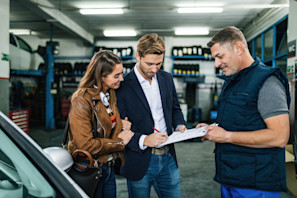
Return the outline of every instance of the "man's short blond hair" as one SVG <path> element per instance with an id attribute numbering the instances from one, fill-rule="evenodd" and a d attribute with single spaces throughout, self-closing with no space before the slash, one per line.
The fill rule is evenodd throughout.
<path id="1" fill-rule="evenodd" d="M 147 54 L 159 54 L 157 55 L 165 54 L 165 45 L 162 39 L 155 33 L 151 33 L 143 36 L 138 40 L 137 49 L 137 51 L 140 57 L 144 57 Z"/>

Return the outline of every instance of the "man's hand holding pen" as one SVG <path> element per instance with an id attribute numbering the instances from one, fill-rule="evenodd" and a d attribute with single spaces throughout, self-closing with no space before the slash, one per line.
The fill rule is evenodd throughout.
<path id="1" fill-rule="evenodd" d="M 153 133 L 145 137 L 144 141 L 144 145 L 150 147 L 155 147 L 165 142 L 168 138 L 167 132 L 156 132 L 158 133 Z"/>

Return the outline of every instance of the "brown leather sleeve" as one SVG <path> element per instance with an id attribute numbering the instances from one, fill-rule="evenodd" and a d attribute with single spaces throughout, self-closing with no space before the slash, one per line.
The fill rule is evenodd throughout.
<path id="1" fill-rule="evenodd" d="M 99 155 L 107 154 L 111 154 L 115 152 L 122 151 L 124 149 L 124 145 L 119 143 L 122 141 L 120 138 L 116 139 L 110 139 L 104 138 L 100 138 L 101 143 L 102 141 L 103 146 L 98 153 L 99 153 Z"/>

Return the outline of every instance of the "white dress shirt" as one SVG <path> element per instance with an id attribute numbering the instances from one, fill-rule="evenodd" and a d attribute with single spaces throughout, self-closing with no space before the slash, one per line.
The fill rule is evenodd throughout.
<path id="1" fill-rule="evenodd" d="M 166 122 L 165 121 L 162 104 L 159 86 L 156 74 L 152 79 L 151 84 L 142 76 L 138 70 L 138 64 L 136 64 L 135 68 L 134 66 L 134 71 L 139 82 L 143 90 L 151 111 L 154 122 L 154 126 L 151 126 L 162 132 L 167 132 Z M 143 150 L 147 148 L 147 146 L 144 146 L 143 143 L 146 136 L 147 135 L 142 135 L 140 138 L 139 143 L 139 147 Z"/>

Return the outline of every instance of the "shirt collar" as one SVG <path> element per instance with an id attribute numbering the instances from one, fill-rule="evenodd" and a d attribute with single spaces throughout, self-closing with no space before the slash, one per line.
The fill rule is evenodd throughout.
<path id="1" fill-rule="evenodd" d="M 109 104 L 110 95 L 108 91 L 104 94 L 102 91 L 99 93 L 100 98 L 102 102 L 105 106 L 108 106 Z M 99 88 L 95 85 L 94 84 L 94 88 L 98 89 Z"/>
<path id="2" fill-rule="evenodd" d="M 105 94 L 102 92 L 101 91 L 99 95 L 102 102 L 105 106 L 109 106 L 109 99 L 110 97 L 108 92 L 105 93 Z"/>
<path id="3" fill-rule="evenodd" d="M 148 81 L 148 80 L 145 79 L 140 73 L 137 68 L 138 66 L 139 68 L 139 63 L 136 63 L 135 68 L 134 66 L 134 71 L 139 82 L 141 84 Z M 152 76 L 152 80 L 157 80 L 157 76 L 156 74 L 153 78 Z"/>

